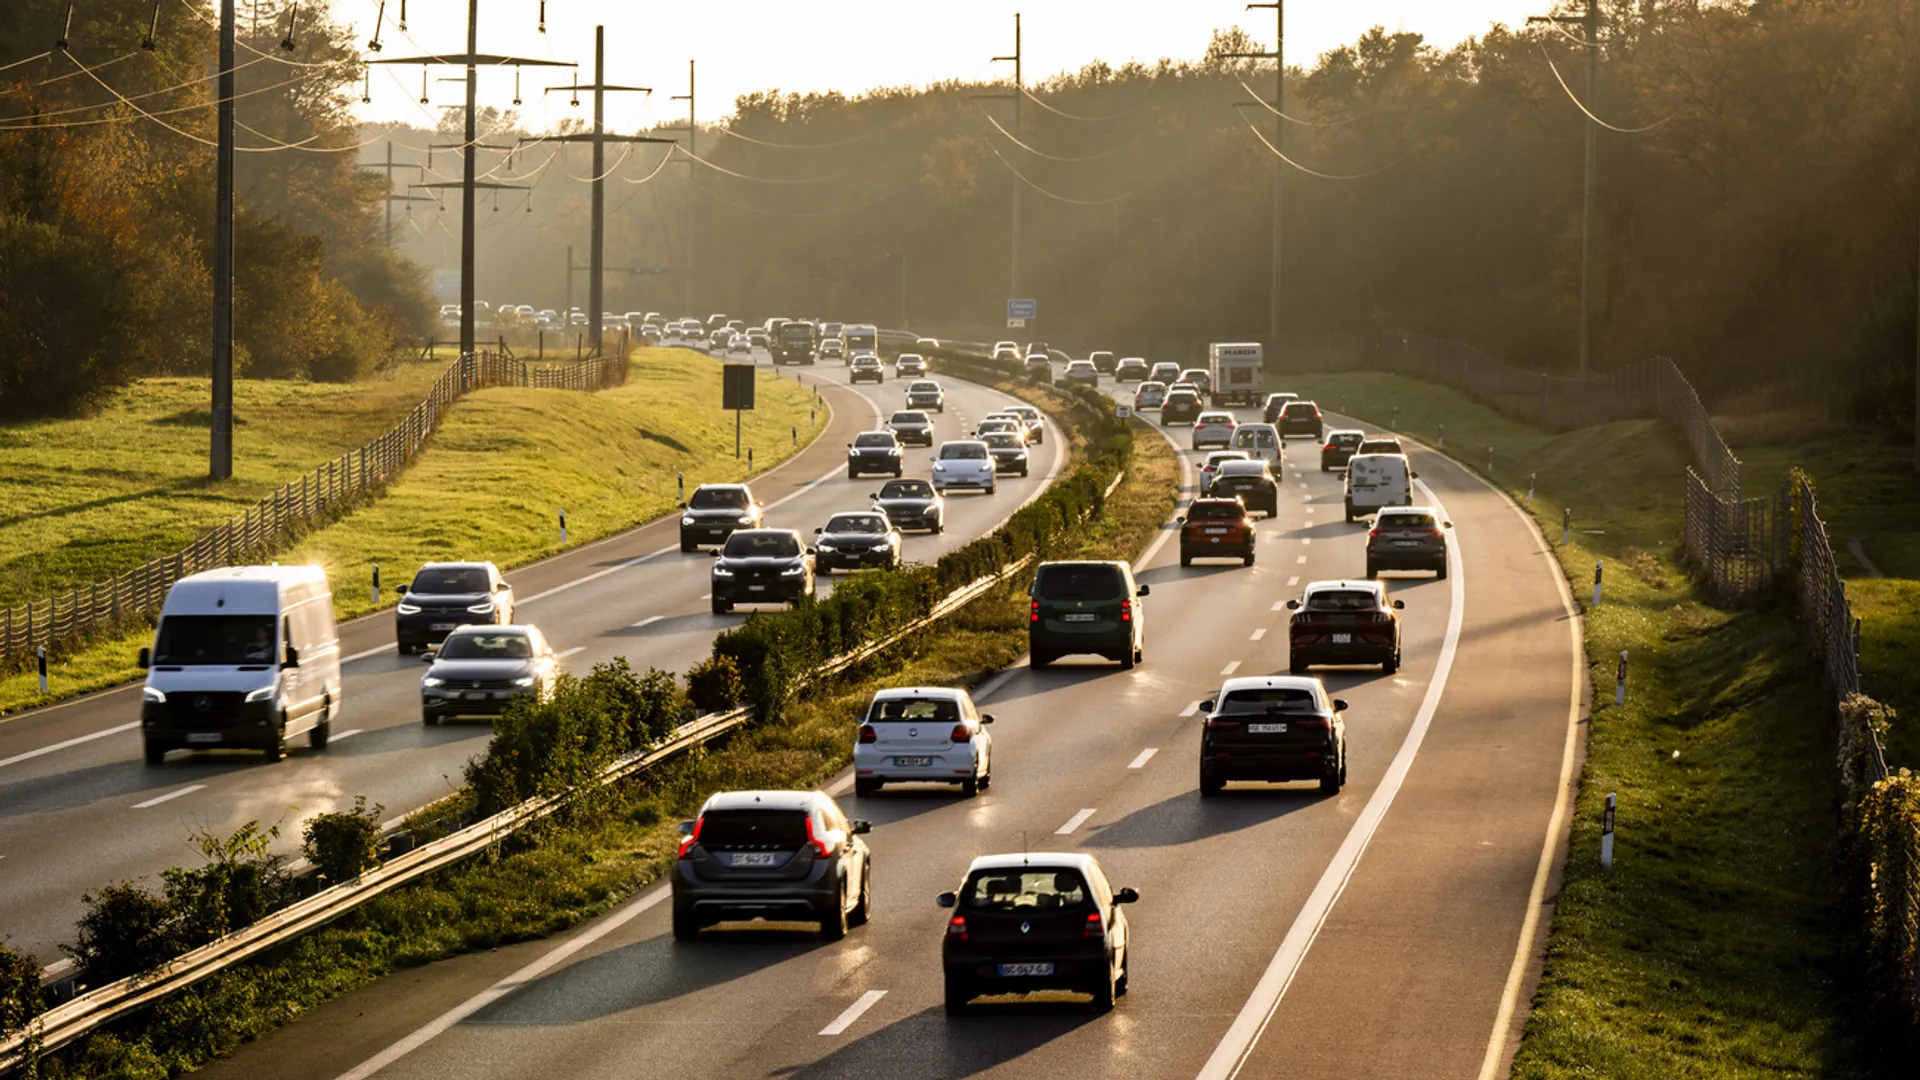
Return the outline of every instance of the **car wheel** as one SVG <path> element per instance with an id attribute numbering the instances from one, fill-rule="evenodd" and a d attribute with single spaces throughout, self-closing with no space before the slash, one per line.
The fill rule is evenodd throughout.
<path id="1" fill-rule="evenodd" d="M 892 473 L 894 478 L 901 478 L 903 474 L 901 467 L 895 467 Z"/>
<path id="2" fill-rule="evenodd" d="M 854 789 L 856 797 L 871 797 L 881 788 L 882 784 L 879 780 L 871 778 L 860 778 L 856 777 Z"/>
<path id="3" fill-rule="evenodd" d="M 1345 504 L 1345 510 L 1344 515 L 1346 523 L 1350 523 L 1354 520 L 1353 505 L 1349 502 Z"/>
<path id="4" fill-rule="evenodd" d="M 729 613 L 732 609 L 732 603 L 715 598 L 711 603 L 712 613 L 718 615 Z"/>
<path id="5" fill-rule="evenodd" d="M 1030 667 L 1034 669 L 1044 669 L 1052 663 L 1054 658 L 1050 653 L 1037 649 L 1033 649 L 1030 656 Z"/>
<path id="6" fill-rule="evenodd" d="M 1113 975 L 1109 971 L 1102 980 L 1092 988 L 1093 999 L 1091 1005 L 1094 1013 L 1106 1013 L 1113 1008 L 1117 994 Z"/>
<path id="7" fill-rule="evenodd" d="M 1321 473 L 1326 473 L 1331 471 L 1329 467 L 1323 463 L 1320 468 Z"/>
<path id="8" fill-rule="evenodd" d="M 692 941 L 698 938 L 701 928 L 698 918 L 689 910 L 684 911 L 676 907 L 672 916 L 672 930 L 674 938 L 679 941 Z"/>
<path id="9" fill-rule="evenodd" d="M 847 471 L 847 478 L 851 480 L 858 478 L 860 474 L 855 470 L 850 467 Z"/>
<path id="10" fill-rule="evenodd" d="M 1378 574 L 1378 570 L 1373 562 L 1368 561 L 1366 565 L 1366 577 L 1369 579 L 1375 579 Z"/>
<path id="11" fill-rule="evenodd" d="M 1190 567 L 1192 563 L 1192 556 L 1188 553 L 1182 550 L 1180 557 L 1180 565 L 1183 567 Z"/>
<path id="12" fill-rule="evenodd" d="M 680 552 L 687 553 L 694 551 L 696 546 L 694 543 L 682 536 L 680 543 Z"/>
<path id="13" fill-rule="evenodd" d="M 1124 949 L 1121 956 L 1121 972 L 1114 986 L 1116 996 L 1123 996 L 1128 992 L 1130 971 L 1130 956 Z"/>
<path id="14" fill-rule="evenodd" d="M 1289 673 L 1297 675 L 1306 673 L 1309 664 L 1303 660 L 1299 660 L 1289 657 Z"/>
<path id="15" fill-rule="evenodd" d="M 1123 670 L 1131 670 L 1135 668 L 1138 662 L 1138 651 L 1129 643 L 1124 649 L 1119 661 Z"/>
<path id="16" fill-rule="evenodd" d="M 931 530 L 936 535 L 943 533 L 944 527 L 943 519 L 942 521 L 936 521 Z"/>
<path id="17" fill-rule="evenodd" d="M 1255 564 L 1255 554 L 1251 549 L 1243 556 L 1243 566 L 1251 566 Z"/>
<path id="18" fill-rule="evenodd" d="M 272 735 L 271 740 L 264 750 L 266 760 L 270 763 L 278 762 L 283 759 L 285 751 L 284 735 L 286 723 L 286 717 L 284 712 L 280 718 L 279 729 Z"/>
<path id="19" fill-rule="evenodd" d="M 1328 769 L 1327 773 L 1319 781 L 1319 792 L 1324 795 L 1337 795 L 1341 789 L 1344 779 L 1344 767 L 1337 763 Z"/>
<path id="20" fill-rule="evenodd" d="M 323 750 L 327 747 L 330 737 L 331 702 L 329 698 L 323 700 L 323 704 L 321 716 L 315 727 L 308 732 L 308 741 L 310 749 L 317 751 Z"/>
<path id="21" fill-rule="evenodd" d="M 961 791 L 964 796 L 970 798 L 976 797 L 979 793 L 980 789 L 979 781 L 977 777 L 970 777 L 960 783 Z"/>
<path id="22" fill-rule="evenodd" d="M 1444 561 L 1436 567 L 1436 580 L 1445 580 L 1448 576 L 1448 569 L 1447 565 Z"/>
<path id="23" fill-rule="evenodd" d="M 436 713 L 423 710 L 421 715 L 423 724 L 427 726 L 438 726 L 441 722 L 441 717 Z"/>
<path id="24" fill-rule="evenodd" d="M 828 942 L 842 940 L 848 932 L 848 914 L 845 902 L 845 886 L 843 881 L 834 909 L 821 915 L 821 937 Z"/>
<path id="25" fill-rule="evenodd" d="M 1400 654 L 1397 646 L 1394 651 L 1387 660 L 1383 661 L 1382 666 L 1382 673 L 1385 675 L 1392 675 L 1396 673 L 1400 664 Z"/>
<path id="26" fill-rule="evenodd" d="M 144 759 L 146 764 L 150 766 L 157 766 L 162 764 L 167 750 L 165 746 L 152 742 L 145 742 L 144 747 Z"/>
<path id="27" fill-rule="evenodd" d="M 1218 796 L 1224 789 L 1225 781 L 1213 775 L 1203 767 L 1199 775 L 1199 792 L 1204 797 Z"/>
<path id="28" fill-rule="evenodd" d="M 871 866 L 869 860 L 863 867 L 861 892 L 857 904 L 848 917 L 849 924 L 853 926 L 864 925 L 869 922 L 871 913 Z"/>
<path id="29" fill-rule="evenodd" d="M 969 1003 L 973 995 L 972 987 L 949 974 L 945 978 L 944 997 L 945 1012 L 950 1016 L 965 1015 L 969 1009 Z"/>

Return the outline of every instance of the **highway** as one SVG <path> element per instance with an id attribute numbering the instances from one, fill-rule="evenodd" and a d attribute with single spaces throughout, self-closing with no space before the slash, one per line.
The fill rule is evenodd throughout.
<path id="1" fill-rule="evenodd" d="M 188 838 L 201 827 L 222 835 L 251 820 L 282 825 L 281 851 L 297 851 L 300 822 L 313 814 L 348 807 L 362 794 L 396 818 L 455 789 L 467 760 L 483 750 L 492 728 L 484 719 L 426 728 L 419 720 L 420 658 L 396 655 L 390 612 L 341 626 L 345 689 L 329 748 L 315 752 L 297 738 L 279 765 L 247 752 L 172 753 L 160 768 L 144 765 L 138 733 L 139 687 L 127 687 L 0 721 L 0 938 L 48 963 L 56 962 L 89 890 L 199 859 Z M 506 573 L 516 592 L 518 621 L 541 625 L 571 671 L 616 657 L 678 673 L 709 654 L 712 635 L 745 619 L 749 607 L 721 617 L 709 611 L 709 552 L 680 553 L 675 515 Z M 795 527 L 807 538 L 836 510 L 865 510 L 884 477 L 846 478 L 845 444 L 902 405 L 904 382 L 847 387 L 844 367 L 783 368 L 821 386 L 833 414 L 826 432 L 804 451 L 751 482 L 772 527 Z M 909 561 L 927 561 L 989 532 L 1051 480 L 1063 462 L 1058 428 L 1033 450 L 1030 478 L 1004 477 L 997 495 L 958 494 L 949 498 L 944 534 L 908 533 L 904 550 Z M 945 378 L 947 412 L 935 415 L 937 440 L 962 437 L 979 417 L 1015 399 L 979 386 Z M 913 446 L 906 450 L 906 476 L 928 476 L 931 451 Z M 689 493 L 702 478 L 687 476 Z"/>
<path id="2" fill-rule="evenodd" d="M 692 1077 L 1227 1076 L 1478 1078 L 1504 1074 L 1539 941 L 1575 758 L 1585 676 L 1577 620 L 1556 561 L 1528 520 L 1499 493 L 1436 454 L 1415 450 L 1422 495 L 1456 524 L 1450 578 L 1389 574 L 1391 595 L 1404 601 L 1404 666 L 1391 678 L 1373 669 L 1316 669 L 1349 708 L 1349 786 L 1331 798 L 1307 784 L 1235 787 L 1204 803 L 1197 794 L 1198 705 L 1226 676 L 1286 672 L 1286 602 L 1307 581 L 1363 574 L 1364 523 L 1343 524 L 1339 477 L 1317 471 L 1317 443 L 1291 443 L 1279 516 L 1261 526 L 1257 565 L 1178 564 L 1177 543 L 1156 541 L 1138 562 L 1148 645 L 1137 670 L 1075 657 L 1041 672 L 1016 665 L 975 691 L 994 725 L 995 784 L 972 801 L 942 789 L 852 797 L 850 773 L 827 785 L 852 815 L 873 820 L 874 920 L 833 945 L 803 927 L 720 932 L 688 944 L 672 940 L 664 884 L 571 934 L 403 972 L 329 1004 L 206 1070 L 216 1078 Z M 956 1019 L 942 1010 L 938 892 L 956 887 L 972 856 L 1025 849 L 1095 853 L 1116 887 L 1135 886 L 1130 992 L 1105 1016 L 1072 998 L 993 1004 Z"/>

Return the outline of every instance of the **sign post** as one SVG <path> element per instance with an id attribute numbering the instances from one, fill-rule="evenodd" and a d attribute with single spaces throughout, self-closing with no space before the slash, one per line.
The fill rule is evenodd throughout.
<path id="1" fill-rule="evenodd" d="M 742 412 L 755 408 L 755 365 L 751 363 L 730 363 L 723 365 L 723 409 L 730 409 L 736 412 L 736 460 L 741 456 L 741 438 Z"/>
<path id="2" fill-rule="evenodd" d="M 1025 328 L 1029 321 L 1037 319 L 1037 301 L 1033 299 L 1010 299 L 1006 303 L 1007 327 L 1013 329 Z"/>

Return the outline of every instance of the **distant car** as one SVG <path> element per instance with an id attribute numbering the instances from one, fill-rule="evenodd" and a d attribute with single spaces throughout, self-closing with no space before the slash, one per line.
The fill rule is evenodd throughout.
<path id="1" fill-rule="evenodd" d="M 1194 389 L 1182 388 L 1169 391 L 1161 408 L 1161 422 L 1166 425 L 1190 425 L 1196 420 L 1202 410 L 1201 396 Z"/>
<path id="2" fill-rule="evenodd" d="M 1191 565 L 1195 558 L 1239 558 L 1244 565 L 1253 565 L 1256 557 L 1256 531 L 1245 507 L 1238 498 L 1209 498 L 1195 499 L 1181 519 L 1180 562 L 1183 567 Z"/>
<path id="3" fill-rule="evenodd" d="M 1181 370 L 1178 364 L 1166 361 L 1153 363 L 1147 378 L 1147 380 L 1168 384 L 1179 380 Z"/>
<path id="4" fill-rule="evenodd" d="M 1009 341 L 995 342 L 991 357 L 996 361 L 1005 361 L 1015 363 L 1021 363 L 1024 355 L 1016 342 Z"/>
<path id="5" fill-rule="evenodd" d="M 1273 425 L 1262 423 L 1244 423 L 1234 429 L 1232 448 L 1246 451 L 1250 457 L 1268 462 L 1278 470 L 1283 461 L 1283 442 Z"/>
<path id="6" fill-rule="evenodd" d="M 712 352 L 721 352 L 729 350 L 734 334 L 723 326 L 710 332 L 707 336 L 708 349 Z"/>
<path id="7" fill-rule="evenodd" d="M 993 716 L 979 713 L 968 693 L 963 689 L 914 687 L 879 690 L 861 719 L 854 749 L 855 795 L 870 798 L 888 783 L 926 782 L 958 785 L 968 798 L 991 785 L 991 734 L 984 728 L 993 722 Z"/>
<path id="8" fill-rule="evenodd" d="M 1233 677 L 1200 706 L 1208 715 L 1201 727 L 1199 789 L 1202 797 L 1219 796 L 1229 781 L 1282 782 L 1304 780 L 1319 781 L 1321 794 L 1336 795 L 1347 780 L 1347 753 L 1343 716 L 1348 703 L 1329 697 L 1320 679 L 1295 676 Z"/>
<path id="9" fill-rule="evenodd" d="M 942 347 L 938 339 L 927 337 L 918 337 L 915 343 L 915 351 L 926 357 L 936 357 Z"/>
<path id="10" fill-rule="evenodd" d="M 901 378 L 924 376 L 928 370 L 927 362 L 921 355 L 908 353 L 900 355 L 895 364 L 895 371 L 896 377 Z"/>
<path id="11" fill-rule="evenodd" d="M 1149 585 L 1136 581 L 1129 563 L 1096 561 L 1044 562 L 1038 567 L 1030 593 L 1029 647 L 1031 668 L 1044 668 L 1063 655 L 1094 653 L 1119 662 L 1124 669 L 1131 669 L 1144 660 L 1144 610 L 1140 600 L 1149 594 Z"/>
<path id="12" fill-rule="evenodd" d="M 817 922 L 825 940 L 838 940 L 871 917 L 871 855 L 861 836 L 871 831 L 868 821 L 848 819 L 831 797 L 816 791 L 739 791 L 715 794 L 705 802 L 696 820 L 680 823 L 681 840 L 672 879 L 672 928 L 676 941 L 694 941 L 706 927 L 727 921 L 756 920 Z"/>
<path id="13" fill-rule="evenodd" d="M 1408 458 L 1402 454 L 1363 453 L 1354 455 L 1349 461 L 1345 479 L 1345 521 L 1349 522 L 1388 507 L 1410 506 L 1412 502 L 1412 482 L 1419 475 L 1411 469 Z"/>
<path id="14" fill-rule="evenodd" d="M 744 333 L 747 328 L 743 319 L 728 319 L 725 326 L 737 334 Z"/>
<path id="15" fill-rule="evenodd" d="M 465 626 L 446 636 L 429 660 L 431 665 L 421 680 L 421 711 L 423 723 L 432 727 L 453 716 L 498 715 L 514 702 L 526 698 L 542 698 L 551 693 L 559 665 L 544 635 L 536 627 L 523 625 Z"/>
<path id="16" fill-rule="evenodd" d="M 1267 462 L 1258 460 L 1224 462 L 1219 466 L 1209 490 L 1210 496 L 1218 498 L 1239 498 L 1250 512 L 1257 510 L 1265 513 L 1269 518 L 1277 516 L 1279 482 Z"/>
<path id="17" fill-rule="evenodd" d="M 872 497 L 874 509 L 885 513 L 893 524 L 901 530 L 920 529 L 936 534 L 942 533 L 944 526 L 944 500 L 939 492 L 929 481 L 918 479 L 897 479 L 888 482 Z"/>
<path id="18" fill-rule="evenodd" d="M 1210 372 L 1203 368 L 1190 368 L 1182 370 L 1178 377 L 1177 381 L 1191 383 L 1203 396 L 1211 393 L 1212 388 Z"/>
<path id="19" fill-rule="evenodd" d="M 823 339 L 830 338 L 842 338 L 845 330 L 845 323 L 836 321 L 829 321 L 820 323 L 819 332 Z"/>
<path id="20" fill-rule="evenodd" d="M 822 360 L 845 360 L 844 342 L 839 337 L 830 337 L 822 340 L 819 347 L 819 355 Z"/>
<path id="21" fill-rule="evenodd" d="M 728 323 L 728 317 L 723 313 L 712 313 L 708 317 L 704 325 L 705 329 L 709 331 L 720 328 L 726 327 Z"/>
<path id="22" fill-rule="evenodd" d="M 1209 492 L 1212 481 L 1217 475 L 1218 466 L 1227 461 L 1240 460 L 1252 460 L 1245 451 L 1235 450 L 1216 450 L 1208 452 L 1199 469 L 1199 490 L 1203 497 Z"/>
<path id="23" fill-rule="evenodd" d="M 513 622 L 515 604 L 513 591 L 492 562 L 429 562 L 420 567 L 410 582 L 402 587 L 394 618 L 397 650 L 404 656 L 438 642 L 461 626 L 476 624 L 507 624 Z"/>
<path id="24" fill-rule="evenodd" d="M 1044 440 L 1046 424 L 1044 416 L 1036 406 L 1022 404 L 1008 407 L 1005 411 L 1021 418 L 1027 424 L 1027 440 L 1029 445 L 1040 445 Z"/>
<path id="25" fill-rule="evenodd" d="M 1002 432 L 1014 433 L 1020 435 L 1024 443 L 1026 424 L 1019 418 L 1009 415 L 984 417 L 973 433 L 976 438 L 989 433 Z"/>
<path id="26" fill-rule="evenodd" d="M 662 343 L 663 339 L 661 328 L 648 324 L 642 326 L 636 334 L 643 345 L 658 345 Z"/>
<path id="27" fill-rule="evenodd" d="M 738 529 L 759 528 L 763 519 L 763 509 L 745 484 L 704 484 L 698 486 L 684 505 L 679 534 L 681 551 L 688 552 L 703 544 L 722 544 Z"/>
<path id="28" fill-rule="evenodd" d="M 909 384 L 905 396 L 907 407 L 917 409 L 931 409 L 936 412 L 944 413 L 944 393 L 938 382 L 922 379 Z"/>
<path id="29" fill-rule="evenodd" d="M 1303 435 L 1319 441 L 1323 433 L 1323 418 L 1317 405 L 1312 401 L 1296 400 L 1285 405 L 1278 427 L 1282 438 Z"/>
<path id="30" fill-rule="evenodd" d="M 1331 430 L 1326 434 L 1321 451 L 1320 466 L 1323 473 L 1338 468 L 1344 468 L 1353 455 L 1358 452 L 1365 439 L 1364 433 L 1358 430 Z"/>
<path id="31" fill-rule="evenodd" d="M 1390 454 L 1405 455 L 1404 446 L 1398 437 L 1374 434 L 1365 436 L 1353 452 L 1353 456 L 1364 454 Z"/>
<path id="32" fill-rule="evenodd" d="M 884 369 L 878 356 L 873 354 L 863 354 L 854 358 L 849 365 L 849 384 L 868 381 L 878 384 L 883 382 L 885 377 Z"/>
<path id="33" fill-rule="evenodd" d="M 1163 407 L 1168 392 L 1165 384 L 1151 380 L 1141 382 L 1136 389 L 1134 404 L 1136 410 L 1158 409 Z"/>
<path id="34" fill-rule="evenodd" d="M 1100 374 L 1111 374 L 1115 372 L 1117 365 L 1117 360 L 1114 352 L 1103 350 L 1090 351 L 1087 359 Z"/>
<path id="35" fill-rule="evenodd" d="M 1038 383 L 1051 384 L 1053 380 L 1051 362 L 1043 355 L 1034 354 L 1027 357 L 1024 362 L 1024 376 L 1030 381 Z"/>
<path id="36" fill-rule="evenodd" d="M 1267 394 L 1263 407 L 1263 420 L 1269 424 L 1277 424 L 1284 409 L 1287 404 L 1297 399 L 1297 394 L 1289 392 Z"/>
<path id="37" fill-rule="evenodd" d="M 740 603 L 796 603 L 815 594 L 815 551 L 803 543 L 798 532 L 787 529 L 754 528 L 735 531 L 716 554 L 711 573 L 711 606 L 714 614 L 724 614 Z"/>
<path id="38" fill-rule="evenodd" d="M 1131 933 L 1121 906 L 1139 901 L 1136 889 L 1112 887 L 1094 856 L 1080 853 L 1022 853 L 975 857 L 957 891 L 939 894 L 935 902 L 951 911 L 942 945 L 945 1011 L 950 1015 L 964 1014 L 975 997 L 1050 990 L 1090 993 L 1095 1012 L 1106 1012 L 1129 989 Z"/>
<path id="39" fill-rule="evenodd" d="M 855 570 L 870 567 L 892 569 L 901 564 L 903 541 L 901 533 L 884 512 L 870 510 L 838 513 L 832 516 L 824 527 L 817 529 L 815 566 L 818 571 L 828 573 L 836 569 Z"/>
<path id="40" fill-rule="evenodd" d="M 933 445 L 933 421 L 924 411 L 916 409 L 894 411 L 887 424 L 888 429 L 892 431 L 903 445 L 922 445 L 930 447 Z"/>
<path id="41" fill-rule="evenodd" d="M 1194 424 L 1191 440 L 1192 449 L 1198 450 L 1210 445 L 1221 447 L 1231 447 L 1237 423 L 1232 413 L 1223 411 L 1207 411 L 1200 414 Z"/>
<path id="42" fill-rule="evenodd" d="M 978 436 L 987 446 L 997 473 L 1016 473 L 1024 478 L 1029 475 L 1029 458 L 1023 433 L 1008 431 L 999 431 Z"/>
<path id="43" fill-rule="evenodd" d="M 1446 531 L 1452 527 L 1451 522 L 1441 520 L 1436 511 L 1427 507 L 1405 507 L 1379 510 L 1369 534 L 1366 549 L 1367 578 L 1375 578 L 1382 570 L 1433 570 L 1439 580 L 1448 577 L 1448 549 Z"/>
<path id="44" fill-rule="evenodd" d="M 1149 369 L 1145 360 L 1137 357 L 1119 359 L 1113 370 L 1113 376 L 1117 382 L 1140 381 L 1146 379 Z"/>
<path id="45" fill-rule="evenodd" d="M 751 353 L 753 347 L 747 334 L 740 332 L 733 332 L 728 339 L 728 348 L 730 353 L 737 354 Z"/>
<path id="46" fill-rule="evenodd" d="M 1052 351 L 1049 345 L 1044 342 L 1030 342 L 1027 346 L 1024 354 L 1026 358 L 1031 359 L 1037 356 L 1051 361 Z"/>
<path id="47" fill-rule="evenodd" d="M 903 450 L 897 435 L 892 430 L 879 430 L 859 433 L 848 447 L 847 474 L 850 480 L 870 472 L 901 476 L 903 468 Z"/>
<path id="48" fill-rule="evenodd" d="M 943 493 L 949 489 L 962 488 L 982 490 L 992 496 L 997 490 L 995 465 L 987 445 L 977 440 L 954 440 L 943 443 L 933 461 L 932 480 L 935 489 Z"/>
<path id="49" fill-rule="evenodd" d="M 1384 675 L 1396 673 L 1402 656 L 1399 611 L 1405 605 L 1399 600 L 1389 601 L 1383 584 L 1376 581 L 1321 581 L 1308 584 L 1301 599 L 1289 600 L 1289 672 L 1299 675 L 1315 664 L 1379 664 Z"/>
<path id="50" fill-rule="evenodd" d="M 1070 360 L 1063 373 L 1062 381 L 1068 384 L 1074 384 L 1097 387 L 1100 373 L 1090 360 Z"/>

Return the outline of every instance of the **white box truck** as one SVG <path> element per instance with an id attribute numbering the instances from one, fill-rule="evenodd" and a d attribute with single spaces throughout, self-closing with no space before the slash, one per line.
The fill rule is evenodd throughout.
<path id="1" fill-rule="evenodd" d="M 1215 343 L 1210 346 L 1211 403 L 1214 408 L 1260 405 L 1263 399 L 1263 350 L 1259 343 Z"/>
<path id="2" fill-rule="evenodd" d="M 147 672 L 140 719 L 147 764 L 158 765 L 172 749 L 258 749 L 272 762 L 281 759 L 288 738 L 305 732 L 313 749 L 324 749 L 342 700 L 341 657 L 328 580 L 319 566 L 228 567 L 192 575 L 175 582 L 166 597 L 151 648 L 140 650 L 139 663 Z"/>

